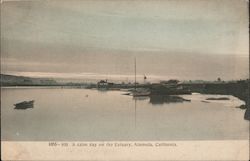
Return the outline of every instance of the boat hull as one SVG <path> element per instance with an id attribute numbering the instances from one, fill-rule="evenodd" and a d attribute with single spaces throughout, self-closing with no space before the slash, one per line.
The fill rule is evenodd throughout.
<path id="1" fill-rule="evenodd" d="M 133 96 L 135 97 L 148 96 L 152 93 L 150 92 L 133 92 Z"/>
<path id="2" fill-rule="evenodd" d="M 26 101 L 15 104 L 13 105 L 15 106 L 14 109 L 24 109 L 33 108 L 34 106 L 34 101 L 33 100 L 31 101 Z"/>

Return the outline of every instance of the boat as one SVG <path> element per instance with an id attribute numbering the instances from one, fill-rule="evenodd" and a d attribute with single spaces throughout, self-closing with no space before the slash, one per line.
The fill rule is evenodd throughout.
<path id="1" fill-rule="evenodd" d="M 149 96 L 150 95 L 150 91 L 146 92 L 141 92 L 135 91 L 133 94 L 134 97 Z"/>
<path id="2" fill-rule="evenodd" d="M 132 92 L 134 97 L 147 96 L 148 96 L 152 93 L 147 89 L 143 88 L 138 88 L 136 89 Z"/>
<path id="3" fill-rule="evenodd" d="M 136 57 L 135 59 L 135 83 L 134 90 L 132 92 L 133 97 L 149 96 L 151 93 L 149 89 L 143 88 L 137 88 L 136 73 Z M 146 77 L 144 74 L 144 82 L 146 78 Z"/>
<path id="4" fill-rule="evenodd" d="M 33 108 L 34 106 L 34 100 L 30 101 L 24 101 L 13 105 L 16 107 L 13 109 L 22 109 Z"/>

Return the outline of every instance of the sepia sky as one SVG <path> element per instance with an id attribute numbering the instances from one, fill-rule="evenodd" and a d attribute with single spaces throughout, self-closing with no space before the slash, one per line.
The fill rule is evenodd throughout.
<path id="1" fill-rule="evenodd" d="M 1 6 L 1 47 L 2 71 L 9 72 L 77 72 L 72 66 L 77 66 L 78 72 L 90 72 L 92 71 L 98 73 L 107 71 L 99 71 L 95 65 L 100 63 L 101 60 L 94 60 L 93 56 L 102 58 L 106 53 L 122 55 L 127 54 L 135 54 L 137 58 L 148 53 L 157 55 L 158 53 L 167 55 L 175 53 L 180 53 L 185 56 L 186 54 L 209 55 L 238 55 L 247 57 L 249 52 L 248 43 L 248 8 L 246 0 L 177 0 L 135 1 L 125 0 L 121 1 L 109 0 L 105 1 L 97 0 L 93 1 L 67 0 L 36 0 L 32 1 L 4 1 Z M 111 58 L 109 59 L 113 61 L 104 61 L 108 64 L 116 62 Z M 89 71 L 85 71 L 86 65 L 87 63 Z"/>

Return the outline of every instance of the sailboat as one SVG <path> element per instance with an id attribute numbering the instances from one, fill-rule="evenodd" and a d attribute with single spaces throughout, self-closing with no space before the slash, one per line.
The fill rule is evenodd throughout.
<path id="1" fill-rule="evenodd" d="M 148 89 L 142 88 L 137 88 L 136 73 L 136 57 L 135 60 L 135 84 L 134 89 L 132 95 L 135 97 L 145 96 L 149 96 L 151 93 Z M 145 80 L 145 75 L 144 78 Z"/>

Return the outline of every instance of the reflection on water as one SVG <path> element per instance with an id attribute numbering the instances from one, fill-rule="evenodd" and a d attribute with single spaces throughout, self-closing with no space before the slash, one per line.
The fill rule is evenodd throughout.
<path id="1" fill-rule="evenodd" d="M 136 130 L 137 120 L 137 99 L 134 99 L 135 104 L 134 108 L 135 106 L 135 117 L 134 118 L 135 128 Z"/>
<path id="2" fill-rule="evenodd" d="M 191 100 L 189 99 L 184 99 L 184 98 L 180 96 L 170 95 L 151 95 L 149 96 L 143 96 L 137 97 L 133 97 L 133 100 L 138 101 L 144 101 L 149 100 L 148 102 L 151 104 L 155 105 L 160 104 L 165 104 L 176 103 L 191 102 Z"/>
<path id="3" fill-rule="evenodd" d="M 191 100 L 185 99 L 179 96 L 169 95 L 151 95 L 149 96 L 142 96 L 132 97 L 134 101 L 134 110 L 135 108 L 134 115 L 134 120 L 135 128 L 136 130 L 137 120 L 137 101 L 145 101 L 149 103 L 150 104 L 154 105 L 165 104 L 176 103 L 191 102 Z"/>
<path id="4" fill-rule="evenodd" d="M 190 140 L 241 139 L 248 139 L 248 129 L 249 125 L 247 121 L 243 119 L 244 111 L 237 108 L 233 108 L 236 103 L 239 102 L 236 98 L 229 97 L 232 103 L 227 100 L 221 102 L 212 100 L 208 103 L 200 102 L 206 98 L 204 95 L 188 95 L 179 97 L 175 96 L 168 97 L 164 96 L 138 97 L 134 99 L 131 96 L 123 95 L 121 91 L 113 91 L 101 92 L 96 90 L 84 89 L 43 89 L 39 88 L 17 89 L 1 89 L 1 116 L 2 140 L 23 141 L 68 140 L 66 141 L 103 141 L 122 140 L 126 141 L 131 140 Z M 25 100 L 35 100 L 35 105 L 33 109 L 25 110 L 14 110 L 14 104 Z M 161 104 L 161 108 L 153 108 Z M 186 101 L 182 99 L 184 98 L 191 101 Z"/>
<path id="5" fill-rule="evenodd" d="M 153 95 L 151 96 L 150 97 L 150 103 L 154 105 L 155 104 L 162 104 L 167 103 L 165 104 L 174 103 L 178 103 L 189 102 L 192 100 L 188 100 L 183 98 L 179 96 L 175 96 L 159 95 Z"/>

